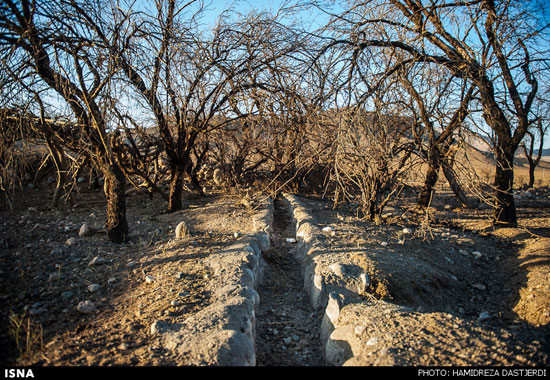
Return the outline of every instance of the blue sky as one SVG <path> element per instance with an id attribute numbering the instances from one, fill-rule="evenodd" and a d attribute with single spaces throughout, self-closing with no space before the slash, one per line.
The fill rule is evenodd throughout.
<path id="1" fill-rule="evenodd" d="M 204 21 L 205 24 L 214 23 L 219 15 L 224 11 L 228 9 L 232 9 L 242 14 L 247 14 L 248 12 L 253 10 L 259 12 L 265 11 L 275 13 L 282 7 L 288 7 L 296 4 L 300 0 L 265 0 L 261 1 L 255 0 L 204 0 L 205 7 L 206 9 Z M 300 14 L 300 18 L 308 25 L 313 24 L 314 27 L 318 27 L 327 22 L 329 18 L 322 12 L 310 7 L 308 10 L 304 11 Z"/>

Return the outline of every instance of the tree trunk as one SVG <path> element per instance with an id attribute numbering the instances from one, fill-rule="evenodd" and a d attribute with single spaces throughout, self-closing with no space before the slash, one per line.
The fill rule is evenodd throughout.
<path id="1" fill-rule="evenodd" d="M 168 212 L 171 213 L 182 209 L 182 197 L 183 181 L 183 177 L 184 169 L 182 165 L 175 164 L 171 164 L 171 175 L 169 195 L 168 208 Z"/>
<path id="2" fill-rule="evenodd" d="M 454 170 L 454 155 L 456 154 L 456 151 L 448 152 L 442 163 L 442 169 L 451 189 L 460 203 L 465 207 L 474 209 L 478 206 L 479 202 L 478 200 L 473 201 L 468 198 L 462 189 L 456 177 Z"/>
<path id="3" fill-rule="evenodd" d="M 439 148 L 435 146 L 432 146 L 430 154 L 428 158 L 428 168 L 424 184 L 418 199 L 418 204 L 423 207 L 428 207 L 432 200 L 435 189 L 435 185 L 438 179 L 439 172 L 441 165 L 441 159 L 440 155 Z"/>
<path id="4" fill-rule="evenodd" d="M 529 188 L 533 188 L 535 181 L 535 169 L 537 165 L 533 163 L 530 162 L 529 165 Z"/>
<path id="5" fill-rule="evenodd" d="M 187 173 L 190 178 L 191 182 L 191 184 L 193 187 L 201 197 L 204 196 L 204 192 L 202 188 L 198 179 L 197 172 L 198 163 L 194 169 L 192 164 L 191 166 L 191 164 L 187 166 Z"/>
<path id="6" fill-rule="evenodd" d="M 57 178 L 56 187 L 50 205 L 51 208 L 57 208 L 62 194 L 66 179 L 67 166 L 63 149 L 53 142 L 48 133 L 45 133 L 44 136 L 51 156 L 54 162 L 56 169 L 56 174 Z"/>
<path id="7" fill-rule="evenodd" d="M 496 158 L 497 159 L 494 186 L 494 197 L 495 197 L 493 213 L 493 223 L 497 225 L 514 227 L 517 226 L 517 218 L 515 205 L 513 195 L 513 191 L 514 173 L 513 168 L 514 150 L 512 144 L 498 144 Z"/>
<path id="8" fill-rule="evenodd" d="M 59 204 L 59 201 L 61 197 L 65 181 L 65 174 L 58 171 L 57 175 L 57 179 L 56 188 L 52 197 L 51 203 L 50 204 L 51 208 L 57 208 Z"/>
<path id="9" fill-rule="evenodd" d="M 487 123 L 495 133 L 497 137 L 496 148 L 496 165 L 494 185 L 493 224 L 513 227 L 517 225 L 517 218 L 513 194 L 514 171 L 513 167 L 514 153 L 525 133 L 518 133 L 519 127 L 515 131 L 514 136 L 511 135 L 512 128 L 506 116 L 495 100 L 495 94 L 493 83 L 486 77 L 484 76 L 479 78 L 480 82 L 479 88 L 482 105 L 484 110 L 483 117 Z"/>
<path id="10" fill-rule="evenodd" d="M 125 181 L 125 177 L 120 167 L 116 164 L 104 164 L 101 169 L 105 179 L 104 189 L 107 201 L 107 220 L 106 222 L 107 234 L 110 241 L 116 243 L 121 243 L 126 241 L 128 232 L 129 231 L 126 216 Z"/>

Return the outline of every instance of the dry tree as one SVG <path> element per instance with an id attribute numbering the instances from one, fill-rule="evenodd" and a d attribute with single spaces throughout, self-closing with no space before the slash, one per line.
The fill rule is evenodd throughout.
<path id="1" fill-rule="evenodd" d="M 338 185 L 338 192 L 348 203 L 357 205 L 362 214 L 371 220 L 380 222 L 382 213 L 385 206 L 399 195 L 414 164 L 412 159 L 413 145 L 410 137 L 410 126 L 408 120 L 400 116 L 386 113 L 379 110 L 368 112 L 358 107 L 340 110 L 339 123 L 334 160 L 333 179 Z"/>
<path id="2" fill-rule="evenodd" d="M 455 2 L 440 2 L 417 0 L 391 0 L 385 1 L 369 0 L 352 2 L 347 11 L 341 13 L 334 23 L 334 29 L 347 30 L 348 36 L 339 35 L 333 38 L 329 44 L 352 47 L 355 54 L 373 54 L 377 51 L 398 52 L 403 58 L 388 67 L 388 71 L 395 71 L 404 64 L 413 61 L 439 65 L 458 78 L 463 78 L 475 86 L 483 120 L 496 137 L 495 155 L 496 159 L 494 180 L 493 221 L 495 225 L 517 225 L 517 218 L 513 196 L 514 176 L 513 162 L 515 153 L 528 130 L 533 116 L 533 102 L 539 88 L 539 81 L 547 72 L 548 52 L 543 50 L 548 37 L 545 33 L 546 26 L 541 24 L 540 9 L 533 9 L 538 4 L 512 1 L 497 2 L 490 0 Z"/>
<path id="3" fill-rule="evenodd" d="M 52 128 L 51 135 L 67 149 L 84 153 L 105 178 L 105 194 L 107 202 L 107 214 L 106 227 L 109 240 L 116 242 L 125 242 L 128 232 L 128 226 L 126 218 L 125 179 L 119 160 L 113 149 L 117 137 L 110 133 L 111 127 L 107 121 L 101 103 L 104 94 L 117 70 L 110 60 L 103 61 L 102 38 L 107 34 L 115 40 L 121 36 L 116 34 L 118 28 L 111 28 L 113 21 L 103 0 L 82 2 L 71 1 L 47 2 L 32 2 L 28 1 L 14 2 L 8 0 L 3 3 L 0 15 L 0 39 L 3 61 L 20 67 L 22 72 L 40 82 L 62 99 L 71 111 L 73 120 L 69 123 L 47 125 Z"/>

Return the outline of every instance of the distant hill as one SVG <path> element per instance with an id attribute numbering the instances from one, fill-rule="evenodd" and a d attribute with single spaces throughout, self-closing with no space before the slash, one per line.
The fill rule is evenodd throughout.
<path id="1" fill-rule="evenodd" d="M 550 159 L 550 148 L 545 148 L 547 149 L 543 149 L 542 152 L 543 157 L 548 157 L 546 158 Z M 538 150 L 535 150 L 535 154 L 538 154 Z"/>
<path id="2" fill-rule="evenodd" d="M 483 156 L 487 160 L 489 161 L 488 164 L 495 164 L 494 155 L 492 151 L 490 141 L 485 137 L 470 131 L 464 138 L 467 144 L 477 152 L 477 157 Z M 528 166 L 528 162 L 525 156 L 522 147 L 516 150 L 515 166 Z M 543 154 L 539 166 L 542 168 L 550 168 L 550 147 L 542 150 Z M 538 150 L 537 149 L 534 154 L 538 154 Z"/>

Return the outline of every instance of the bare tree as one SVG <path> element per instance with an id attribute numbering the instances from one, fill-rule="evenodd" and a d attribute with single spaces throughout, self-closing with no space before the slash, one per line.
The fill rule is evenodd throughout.
<path id="1" fill-rule="evenodd" d="M 168 211 L 176 211 L 182 207 L 182 187 L 184 175 L 188 175 L 198 192 L 202 192 L 196 177 L 200 163 L 191 159 L 199 136 L 207 136 L 210 131 L 239 116 L 234 114 L 231 102 L 240 98 L 239 94 L 253 87 L 264 86 L 263 78 L 256 74 L 266 65 L 285 53 L 294 41 L 275 31 L 284 30 L 273 18 L 252 14 L 240 23 L 226 23 L 222 17 L 210 34 L 200 32 L 197 22 L 201 14 L 202 7 L 199 1 L 181 3 L 176 0 L 157 0 L 151 16 L 146 16 L 139 23 L 142 37 L 126 49 L 110 44 L 109 48 L 138 94 L 142 96 L 155 120 L 155 125 L 164 147 L 170 171 L 170 189 Z M 143 16 L 131 10 L 119 10 L 128 17 L 138 18 Z"/>
<path id="2" fill-rule="evenodd" d="M 529 180 L 528 184 L 529 188 L 533 187 L 535 183 L 535 169 L 539 164 L 542 157 L 544 142 L 544 138 L 546 134 L 549 129 L 550 125 L 546 120 L 539 118 L 536 122 L 536 132 L 531 131 L 527 131 L 528 141 L 528 146 L 524 141 L 521 145 L 522 148 L 529 165 Z M 539 143 L 538 148 L 535 154 L 535 142 L 537 139 L 537 134 Z"/>
<path id="3" fill-rule="evenodd" d="M 546 83 L 542 86 L 547 87 L 536 98 L 534 104 L 535 111 L 534 114 L 536 118 L 532 120 L 530 128 L 527 132 L 523 142 L 520 145 L 528 162 L 529 168 L 529 180 L 528 185 L 530 188 L 534 186 L 535 182 L 535 170 L 542 158 L 545 138 L 550 128 L 550 104 L 548 100 L 548 96 L 550 93 L 550 89 Z M 535 145 L 538 140 L 538 149 L 535 149 Z"/>
<path id="4" fill-rule="evenodd" d="M 514 174 L 513 167 L 514 154 L 527 131 L 531 117 L 533 100 L 538 90 L 538 78 L 541 74 L 536 63 L 548 57 L 547 53 L 536 50 L 536 41 L 542 39 L 541 28 L 525 3 L 512 0 L 497 2 L 493 0 L 449 1 L 395 0 L 374 1 L 355 1 L 347 12 L 338 15 L 336 22 L 343 27 L 347 25 L 348 37 L 336 36 L 330 45 L 340 44 L 354 47 L 355 54 L 361 52 L 368 54 L 376 49 L 388 49 L 399 52 L 400 59 L 384 71 L 390 73 L 413 61 L 442 65 L 455 76 L 464 78 L 475 85 L 485 122 L 494 132 L 497 137 L 493 216 L 494 224 L 517 225 L 516 211 L 512 194 Z"/>
<path id="5" fill-rule="evenodd" d="M 112 28 L 111 19 L 105 14 L 105 3 L 100 0 L 91 2 L 64 1 L 54 2 L 32 2 L 25 0 L 18 3 L 8 0 L 3 2 L 0 14 L 0 40 L 4 62 L 10 62 L 23 68 L 28 74 L 38 78 L 65 101 L 72 112 L 75 121 L 61 125 L 49 124 L 53 129 L 50 135 L 68 149 L 81 152 L 87 156 L 101 172 L 105 178 L 105 193 L 107 201 L 107 219 L 106 224 L 108 238 L 114 242 L 122 242 L 126 240 L 128 226 L 126 218 L 125 179 L 117 154 L 112 148 L 117 144 L 116 137 L 109 134 L 109 128 L 102 105 L 103 96 L 116 72 L 111 60 L 103 60 L 100 33 L 111 36 L 115 40 L 118 36 L 109 33 L 118 28 Z"/>
<path id="6" fill-rule="evenodd" d="M 409 108 L 412 119 L 411 128 L 412 135 L 416 143 L 416 152 L 426 161 L 427 169 L 424 183 L 418 198 L 418 204 L 423 207 L 427 207 L 431 203 L 441 168 L 443 165 L 447 178 L 452 168 L 447 165 L 453 161 L 450 157 L 454 153 L 453 145 L 457 133 L 468 114 L 468 106 L 473 97 L 475 87 L 446 73 L 435 65 L 419 65 L 406 70 L 403 66 L 397 73 L 401 84 L 410 96 Z M 460 201 L 464 203 L 463 193 L 454 179 L 448 178 L 452 188 Z"/>

